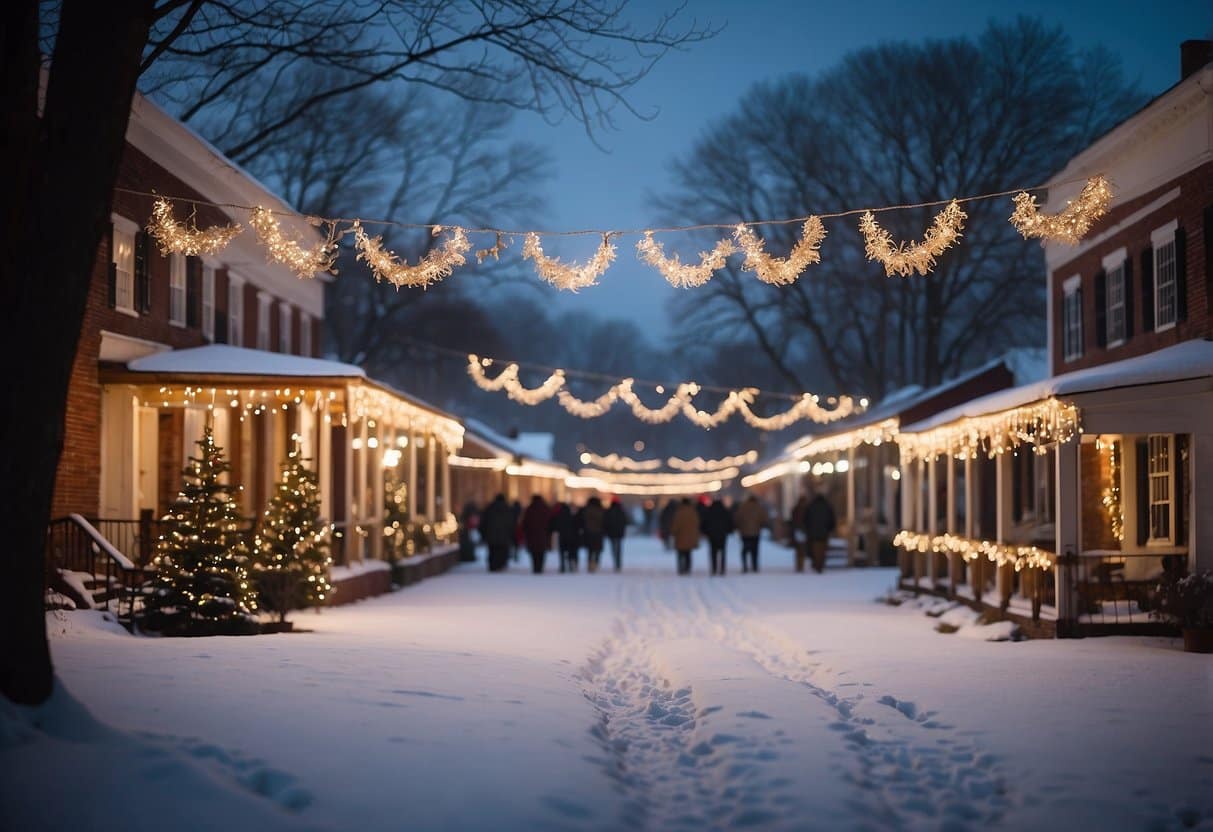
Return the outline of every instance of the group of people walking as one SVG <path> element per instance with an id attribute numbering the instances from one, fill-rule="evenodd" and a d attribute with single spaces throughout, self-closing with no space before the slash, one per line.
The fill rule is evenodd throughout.
<path id="1" fill-rule="evenodd" d="M 587 553 L 587 568 L 591 573 L 598 570 L 605 544 L 609 544 L 615 571 L 622 569 L 622 546 L 629 520 L 626 512 L 618 498 L 605 507 L 600 497 L 591 497 L 583 507 L 576 509 L 568 503 L 558 502 L 550 504 L 539 495 L 535 495 L 524 511 L 518 503 L 509 504 L 504 495 L 498 494 L 482 513 L 479 522 L 480 535 L 488 547 L 488 569 L 495 572 L 506 569 L 512 552 L 524 545 L 530 557 L 533 572 L 540 575 L 544 570 L 548 552 L 552 550 L 553 538 L 559 555 L 559 572 L 576 572 L 579 567 L 579 552 L 584 548 Z"/>
<path id="2" fill-rule="evenodd" d="M 525 509 L 516 501 L 511 505 L 501 493 L 479 514 L 478 531 L 488 550 L 488 571 L 503 571 L 521 547 L 527 550 L 534 574 L 543 573 L 548 553 L 554 548 L 558 552 L 560 572 L 578 572 L 580 550 L 586 549 L 588 572 L 598 572 L 604 548 L 609 544 L 615 572 L 621 571 L 623 539 L 631 520 L 617 497 L 607 505 L 596 495 L 579 508 L 564 502 L 548 503 L 541 495 L 534 495 Z M 727 540 L 735 532 L 741 541 L 741 572 L 759 572 L 759 547 L 763 529 L 771 526 L 771 517 L 766 507 L 752 494 L 734 507 L 718 498 L 712 501 L 669 500 L 658 517 L 659 532 L 666 549 L 677 552 L 677 573 L 684 576 L 692 572 L 692 554 L 705 538 L 708 544 L 711 575 L 727 574 Z M 820 492 L 811 499 L 803 495 L 795 505 L 789 523 L 789 539 L 795 551 L 796 572 L 803 572 L 807 561 L 815 572 L 823 572 L 829 539 L 836 527 L 836 516 L 827 499 Z"/>

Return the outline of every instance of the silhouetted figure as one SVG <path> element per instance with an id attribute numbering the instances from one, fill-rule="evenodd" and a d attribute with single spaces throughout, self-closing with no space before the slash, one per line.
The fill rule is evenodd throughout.
<path id="1" fill-rule="evenodd" d="M 805 512 L 810 500 L 802 493 L 797 500 L 792 510 L 789 525 L 790 542 L 794 549 L 795 555 L 795 570 L 799 573 L 803 573 L 808 550 L 808 546 L 804 528 Z"/>
<path id="2" fill-rule="evenodd" d="M 615 572 L 620 572 L 622 562 L 622 544 L 629 522 L 627 514 L 618 498 L 614 498 L 605 513 L 603 522 L 605 535 L 610 545 Z"/>
<path id="3" fill-rule="evenodd" d="M 532 560 L 533 574 L 542 574 L 547 554 L 550 547 L 552 519 L 549 507 L 542 497 L 536 494 L 523 513 L 522 518 L 523 539 Z"/>
<path id="4" fill-rule="evenodd" d="M 481 515 L 480 533 L 488 548 L 488 570 L 494 572 L 504 570 L 508 565 L 510 550 L 514 540 L 515 524 L 513 513 L 503 494 L 498 494 Z"/>
<path id="5" fill-rule="evenodd" d="M 479 510 L 474 501 L 468 501 L 462 509 L 459 530 L 459 541 L 460 561 L 465 562 L 472 562 L 476 560 L 475 549 L 475 539 L 472 533 L 478 529 L 480 517 Z"/>
<path id="6" fill-rule="evenodd" d="M 690 575 L 692 566 L 691 553 L 698 545 L 700 537 L 700 528 L 699 513 L 696 506 L 689 499 L 684 498 L 675 510 L 671 524 L 671 535 L 674 547 L 677 552 L 679 575 Z"/>
<path id="7" fill-rule="evenodd" d="M 769 522 L 769 516 L 765 507 L 751 494 L 736 510 L 734 520 L 737 530 L 742 542 L 742 572 L 758 571 L 758 553 L 761 531 Z"/>
<path id="8" fill-rule="evenodd" d="M 721 500 L 717 499 L 704 511 L 702 530 L 708 541 L 712 575 L 724 575 L 726 571 L 726 551 L 727 539 L 733 530 L 733 517 Z"/>
<path id="9" fill-rule="evenodd" d="M 578 568 L 578 551 L 580 544 L 580 529 L 577 517 L 568 503 L 560 503 L 552 522 L 552 528 L 556 535 L 561 562 L 560 571 L 576 572 Z"/>
<path id="10" fill-rule="evenodd" d="M 674 516 L 678 506 L 677 502 L 673 499 L 670 499 L 663 508 L 660 513 L 658 522 L 660 535 L 665 551 L 671 550 L 672 525 Z"/>
<path id="11" fill-rule="evenodd" d="M 836 527 L 836 516 L 830 504 L 823 494 L 818 492 L 806 507 L 804 519 L 804 528 L 814 571 L 820 574 L 824 569 L 829 539 Z"/>
<path id="12" fill-rule="evenodd" d="M 590 498 L 580 512 L 580 523 L 584 545 L 587 550 L 587 570 L 592 573 L 597 571 L 604 544 L 605 533 L 604 528 L 605 510 L 599 497 L 595 496 Z"/>
<path id="13" fill-rule="evenodd" d="M 511 511 L 514 524 L 514 530 L 511 542 L 511 558 L 516 562 L 518 559 L 518 551 L 521 544 L 521 530 L 520 526 L 522 511 L 522 507 L 519 501 L 515 499 L 510 506 Z"/>

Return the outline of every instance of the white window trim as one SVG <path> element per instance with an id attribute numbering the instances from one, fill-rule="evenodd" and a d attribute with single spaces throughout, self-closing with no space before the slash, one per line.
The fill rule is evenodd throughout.
<path id="1" fill-rule="evenodd" d="M 1151 232 L 1151 246 L 1156 247 L 1173 241 L 1175 234 L 1178 229 L 1178 223 L 1177 218 Z"/>
<path id="2" fill-rule="evenodd" d="M 279 322 L 279 337 L 277 347 L 280 353 L 290 354 L 292 350 L 292 333 L 293 313 L 291 305 L 284 301 L 280 301 L 278 314 Z"/>
<path id="3" fill-rule="evenodd" d="M 204 261 L 202 269 L 201 288 L 199 303 L 200 307 L 200 323 L 203 336 L 210 342 L 214 343 L 215 305 L 215 268 L 209 263 Z"/>
<path id="4" fill-rule="evenodd" d="M 1105 348 L 1112 349 L 1123 345 L 1126 340 L 1125 334 L 1128 330 L 1125 276 L 1124 266 L 1127 260 L 1127 250 L 1122 248 L 1103 259 L 1103 267 L 1105 275 L 1104 310 L 1106 328 L 1111 326 L 1112 318 L 1111 294 L 1110 289 L 1111 285 L 1110 276 L 1119 269 L 1121 282 L 1120 293 L 1120 306 L 1122 313 L 1122 328 L 1121 337 L 1114 339 L 1109 338 L 1106 343 Z"/>
<path id="5" fill-rule="evenodd" d="M 257 296 L 258 303 L 257 314 L 257 332 L 256 349 L 266 351 L 270 350 L 270 336 L 271 330 L 270 317 L 270 309 L 273 299 L 272 294 L 260 289 Z"/>
<path id="6" fill-rule="evenodd" d="M 172 252 L 170 257 L 169 308 L 169 321 L 170 325 L 180 328 L 186 327 L 187 308 L 188 274 L 186 256 L 178 252 Z M 175 297 L 179 297 L 180 302 L 179 309 L 175 309 Z M 180 313 L 180 317 L 175 316 L 176 311 Z"/>
<path id="7" fill-rule="evenodd" d="M 1070 298 L 1080 294 L 1081 282 L 1081 275 L 1074 275 L 1063 282 L 1063 299 L 1062 310 L 1063 324 L 1062 341 L 1063 361 L 1070 362 L 1083 357 L 1082 309 L 1080 303 L 1078 318 L 1078 348 L 1076 352 L 1071 353 L 1069 349 L 1070 333 L 1070 320 L 1068 304 Z"/>
<path id="8" fill-rule="evenodd" d="M 1127 250 L 1124 246 L 1102 257 L 1102 268 L 1106 271 L 1114 269 L 1124 263 L 1127 259 Z"/>
<path id="9" fill-rule="evenodd" d="M 135 221 L 115 213 L 111 213 L 111 221 L 115 231 L 130 235 L 132 239 L 132 252 L 130 276 L 130 290 L 128 295 L 131 302 L 131 306 L 121 306 L 117 301 L 117 291 L 115 291 L 115 311 L 138 319 L 139 314 L 135 306 L 135 292 L 134 249 L 136 236 L 141 230 L 140 225 Z M 111 248 L 111 262 L 116 264 L 114 257 L 113 245 Z"/>
<path id="10" fill-rule="evenodd" d="M 1151 439 L 1157 436 L 1165 436 L 1167 441 L 1167 450 L 1168 468 L 1166 474 L 1168 481 L 1168 524 L 1169 536 L 1165 538 L 1153 538 L 1153 514 L 1152 486 L 1155 475 L 1149 468 L 1149 453 L 1147 453 L 1147 469 L 1146 476 L 1147 528 L 1146 543 L 1147 547 L 1172 547 L 1176 545 L 1175 537 L 1176 533 L 1176 468 L 1178 461 L 1176 457 L 1175 434 L 1153 434 L 1147 436 L 1147 449 Z"/>
<path id="11" fill-rule="evenodd" d="M 1175 236 L 1179 222 L 1175 219 L 1151 232 L 1151 250 L 1153 278 L 1152 282 L 1154 319 L 1152 328 L 1153 332 L 1164 332 L 1173 328 L 1177 325 L 1178 313 L 1178 289 L 1180 284 L 1176 273 L 1173 286 L 1176 293 L 1174 302 L 1176 315 L 1176 319 L 1159 325 L 1158 320 L 1160 309 L 1159 297 L 1160 287 L 1158 279 L 1159 274 L 1158 263 L 1159 250 L 1163 247 L 1175 244 Z M 1174 268 L 1178 269 L 1178 262 L 1174 262 Z"/>
<path id="12" fill-rule="evenodd" d="M 245 279 L 229 272 L 228 281 L 228 344 L 234 346 L 243 346 L 243 332 L 245 311 L 244 296 Z"/>

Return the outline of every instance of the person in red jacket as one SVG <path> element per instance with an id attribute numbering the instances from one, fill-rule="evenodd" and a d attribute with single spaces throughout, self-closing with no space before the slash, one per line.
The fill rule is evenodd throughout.
<path id="1" fill-rule="evenodd" d="M 530 555 L 534 574 L 542 574 L 547 553 L 550 548 L 551 532 L 551 511 L 546 502 L 540 495 L 536 494 L 523 513 L 521 520 L 521 529 L 523 541 Z"/>

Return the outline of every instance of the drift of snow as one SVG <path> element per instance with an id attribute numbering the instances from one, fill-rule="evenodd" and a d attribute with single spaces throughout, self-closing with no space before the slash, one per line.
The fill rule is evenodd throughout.
<path id="1" fill-rule="evenodd" d="M 96 612 L 52 614 L 52 648 L 62 683 L 112 728 L 64 740 L 56 723 L 76 718 L 51 709 L 38 732 L 5 713 L 5 734 L 25 732 L 22 746 L 5 740 L 0 763 L 17 775 L 0 779 L 3 816 L 34 820 L 12 828 L 57 828 L 37 820 L 48 803 L 60 828 L 89 828 L 90 817 L 126 818 L 184 795 L 185 804 L 157 828 L 265 829 L 289 823 L 329 829 L 657 830 L 752 829 L 1201 828 L 1213 827 L 1213 661 L 1181 652 L 1173 639 L 1126 638 L 995 643 L 938 633 L 916 601 L 896 607 L 872 601 L 894 583 L 894 571 L 828 569 L 825 575 L 793 574 L 789 551 L 765 543 L 760 575 L 738 575 L 736 541 L 730 541 L 730 575 L 709 579 L 702 548 L 692 578 L 674 576 L 674 556 L 649 539 L 627 539 L 623 573 L 532 576 L 521 562 L 503 575 L 470 564 L 396 594 L 296 618 L 310 632 L 249 638 L 153 639 L 120 634 Z M 149 747 L 170 762 L 148 762 Z"/>

